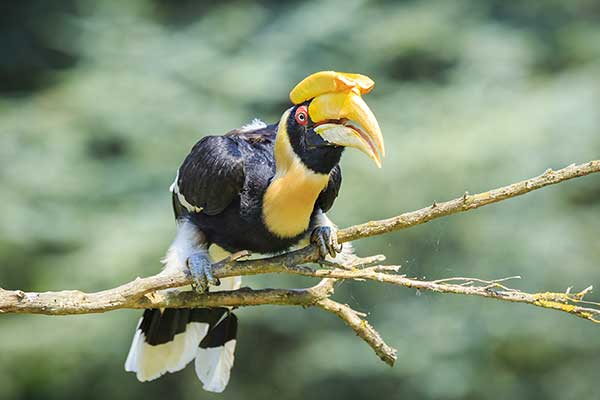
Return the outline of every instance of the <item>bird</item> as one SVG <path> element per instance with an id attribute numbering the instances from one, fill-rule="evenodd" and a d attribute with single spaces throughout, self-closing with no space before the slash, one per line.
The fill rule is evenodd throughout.
<path id="1" fill-rule="evenodd" d="M 195 144 L 177 171 L 175 179 L 170 188 L 177 231 L 175 238 L 165 254 L 163 272 L 188 271 L 192 279 L 192 289 L 199 293 L 210 291 L 235 290 L 241 286 L 241 277 L 217 279 L 212 272 L 212 264 L 230 254 L 243 251 L 264 255 L 277 254 L 312 243 L 316 245 L 322 258 L 339 256 L 345 248 L 337 242 L 337 227 L 326 215 L 333 205 L 341 187 L 342 177 L 339 163 L 345 147 L 355 148 L 365 154 L 380 168 L 385 152 L 383 137 L 377 120 L 362 97 L 374 88 L 374 81 L 365 75 L 332 71 L 319 71 L 301 80 L 290 92 L 291 107 L 284 111 L 278 122 L 269 125 L 257 119 L 246 125 L 219 136 L 205 136 Z M 234 359 L 238 319 L 229 307 L 210 308 L 147 309 L 138 323 L 125 365 L 126 371 L 135 372 L 139 381 L 152 381 L 164 374 L 179 371 L 194 360 L 195 371 L 205 391 L 223 392 L 229 381 Z"/>

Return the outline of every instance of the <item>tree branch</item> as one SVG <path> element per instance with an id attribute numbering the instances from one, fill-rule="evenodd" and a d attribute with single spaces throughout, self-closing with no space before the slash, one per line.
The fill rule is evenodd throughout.
<path id="1" fill-rule="evenodd" d="M 441 203 L 434 202 L 431 206 L 384 220 L 373 221 L 351 227 L 340 231 L 338 241 L 344 242 L 382 234 L 411 227 L 428 222 L 434 219 L 462 212 L 469 211 L 484 206 L 526 194 L 532 191 L 551 185 L 557 184 L 567 180 L 588 175 L 594 173 L 600 172 L 600 160 L 596 160 L 581 164 L 573 164 L 557 171 L 550 169 L 546 170 L 542 175 L 482 193 L 471 195 L 467 192 L 462 196 L 453 200 Z"/>
<path id="2" fill-rule="evenodd" d="M 396 358 L 395 350 L 387 345 L 373 327 L 349 306 L 330 300 L 336 280 L 368 280 L 434 292 L 475 296 L 525 304 L 561 311 L 595 322 L 600 322 L 600 304 L 584 300 L 592 286 L 578 293 L 527 293 L 508 288 L 502 284 L 506 279 L 487 281 L 476 278 L 451 278 L 432 281 L 424 281 L 397 274 L 399 266 L 386 266 L 364 267 L 370 264 L 383 261 L 384 256 L 375 256 L 364 259 L 358 258 L 341 262 L 322 262 L 332 269 L 312 269 L 302 265 L 319 261 L 317 249 L 313 245 L 278 256 L 255 260 L 238 260 L 245 254 L 239 254 L 213 264 L 214 275 L 220 278 L 239 275 L 251 275 L 271 273 L 285 273 L 320 278 L 320 283 L 312 287 L 299 289 L 269 289 L 255 290 L 244 288 L 229 292 L 216 292 L 200 295 L 188 291 L 164 290 L 188 285 L 192 282 L 186 273 L 160 274 L 145 278 L 140 278 L 115 288 L 94 293 L 86 293 L 75 290 L 39 293 L 0 289 L 0 313 L 24 313 L 54 315 L 98 313 L 117 309 L 174 308 L 230 306 L 235 307 L 270 304 L 277 305 L 316 306 L 341 318 L 369 345 L 382 360 L 392 366 Z M 470 210 L 525 194 L 531 191 L 578 177 L 600 172 L 600 159 L 579 165 L 572 165 L 557 171 L 548 170 L 540 176 L 475 195 L 465 194 L 458 198 L 387 219 L 369 222 L 340 230 L 337 235 L 340 243 L 409 228 L 442 217 Z"/>
<path id="3" fill-rule="evenodd" d="M 393 367 L 397 357 L 395 349 L 388 346 L 383 340 L 377 331 L 365 320 L 361 318 L 362 315 L 348 306 L 334 301 L 328 298 L 323 298 L 315 304 L 324 310 L 332 313 L 336 315 L 355 331 L 357 335 L 365 341 L 384 362 Z"/>

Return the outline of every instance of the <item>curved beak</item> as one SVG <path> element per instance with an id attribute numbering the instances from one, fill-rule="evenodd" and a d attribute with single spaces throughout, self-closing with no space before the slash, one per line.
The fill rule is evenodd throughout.
<path id="1" fill-rule="evenodd" d="M 316 96 L 310 103 L 308 109 L 310 118 L 314 123 L 314 131 L 329 143 L 346 147 L 353 147 L 364 153 L 381 169 L 382 158 L 385 154 L 384 142 L 380 127 L 374 115 L 362 98 L 360 89 L 355 87 L 349 90 L 325 93 Z"/>

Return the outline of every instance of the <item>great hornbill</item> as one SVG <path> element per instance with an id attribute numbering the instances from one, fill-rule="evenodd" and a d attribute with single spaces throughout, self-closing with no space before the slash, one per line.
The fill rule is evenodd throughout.
<path id="1" fill-rule="evenodd" d="M 165 272 L 188 270 L 192 274 L 194 290 L 236 290 L 241 284 L 240 277 L 217 280 L 211 270 L 212 260 L 222 258 L 228 253 L 247 250 L 253 253 L 270 254 L 282 252 L 310 241 L 317 244 L 323 257 L 335 257 L 343 248 L 338 246 L 335 226 L 325 214 L 333 205 L 341 184 L 340 158 L 345 147 L 354 147 L 365 153 L 380 167 L 384 149 L 383 138 L 377 121 L 361 96 L 373 88 L 374 82 L 364 75 L 324 71 L 308 76 L 289 93 L 293 106 L 284 112 L 277 124 L 267 125 L 259 120 L 221 136 L 205 136 L 195 145 L 178 170 L 171 191 L 177 226 L 177 234 L 165 257 Z M 195 370 L 206 391 L 222 392 L 229 381 L 236 341 L 237 319 L 230 308 L 197 309 L 147 309 L 140 321 L 125 366 L 126 371 L 136 372 L 140 381 L 152 380 L 167 372 L 179 371 L 195 358 Z"/>

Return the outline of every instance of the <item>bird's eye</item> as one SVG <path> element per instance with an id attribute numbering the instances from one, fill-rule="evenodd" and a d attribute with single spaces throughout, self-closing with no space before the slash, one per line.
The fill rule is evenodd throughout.
<path id="1" fill-rule="evenodd" d="M 302 126 L 305 126 L 308 122 L 307 106 L 303 105 L 299 107 L 298 107 L 295 114 L 295 119 L 298 124 Z"/>

